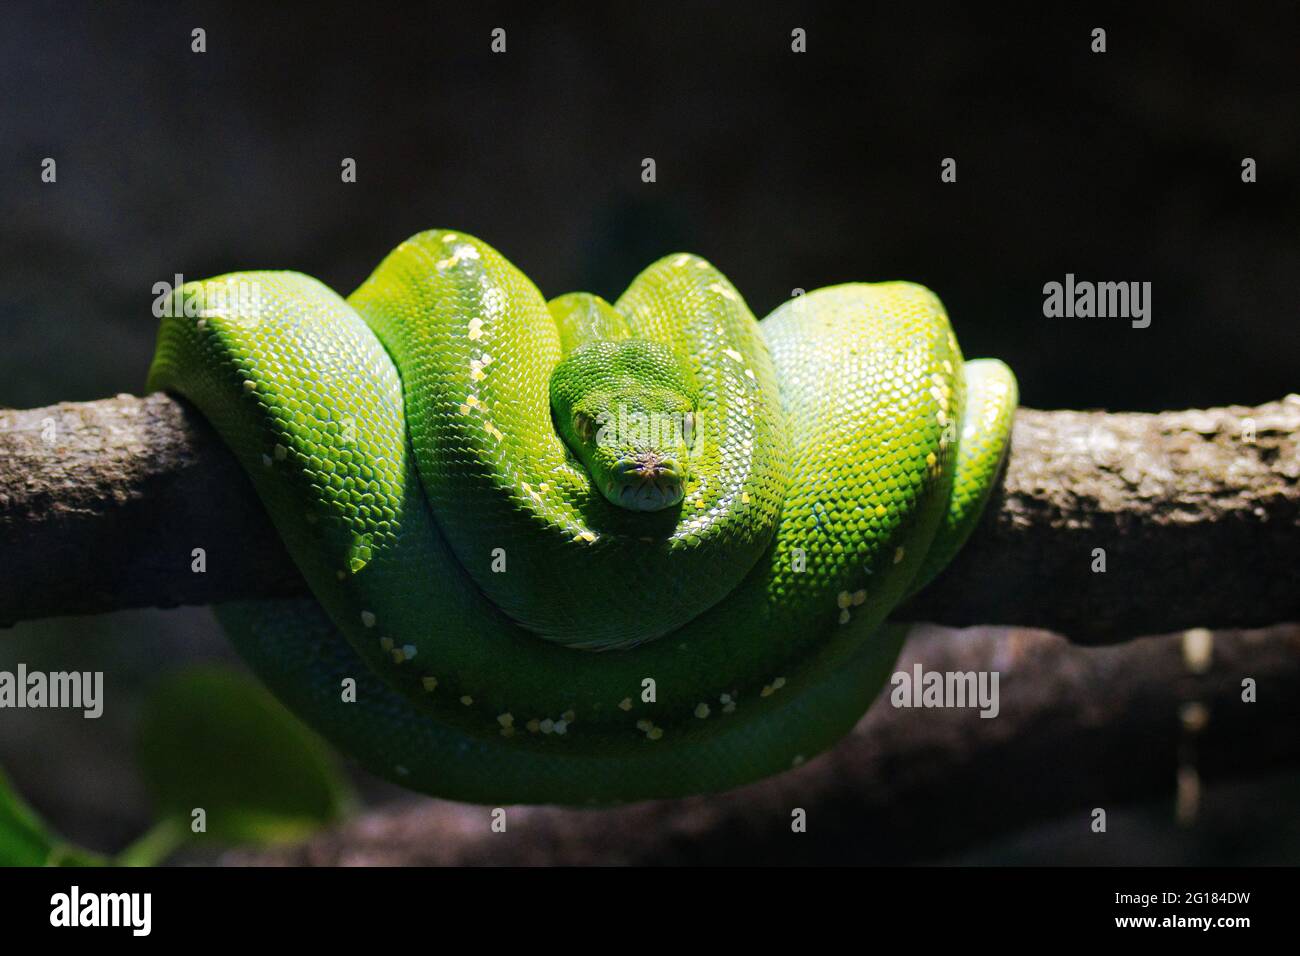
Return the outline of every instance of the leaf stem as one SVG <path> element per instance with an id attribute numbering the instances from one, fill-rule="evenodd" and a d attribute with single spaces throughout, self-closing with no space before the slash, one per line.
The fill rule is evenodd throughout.
<path id="1" fill-rule="evenodd" d="M 189 835 L 181 820 L 169 816 L 159 821 L 140 837 L 120 852 L 114 860 L 115 865 L 130 867 L 154 866 L 160 863 L 188 841 Z"/>

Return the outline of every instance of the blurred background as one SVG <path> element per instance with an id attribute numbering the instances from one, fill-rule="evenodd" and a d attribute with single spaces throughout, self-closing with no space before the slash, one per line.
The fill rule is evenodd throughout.
<path id="1" fill-rule="evenodd" d="M 760 317 L 800 289 L 853 280 L 911 279 L 931 286 L 947 304 L 967 356 L 998 355 L 1017 370 L 1026 406 L 1144 410 L 1265 402 L 1297 390 L 1300 189 L 1300 9 L 1291 4 L 1188 12 L 1184 5 L 1009 17 L 987 11 L 934 11 L 908 4 L 756 12 L 723 4 L 499 5 L 247 7 L 7 4 L 0 36 L 0 406 L 27 407 L 141 391 L 153 346 L 153 283 L 252 268 L 296 268 L 348 293 L 403 237 L 433 226 L 468 230 L 497 246 L 549 296 L 584 288 L 612 298 L 650 260 L 682 248 L 705 255 L 727 273 Z M 136 696 L 164 669 L 195 660 L 234 660 L 205 608 L 26 623 L 0 635 L 0 667 L 106 670 L 111 706 L 98 722 L 59 711 L 0 711 L 0 762 L 35 806 L 67 834 L 100 849 L 117 849 L 141 830 L 150 810 L 130 754 Z M 954 850 L 953 862 L 1262 862 L 1300 859 L 1295 813 L 1300 776 L 1292 773 L 1210 790 L 1197 828 L 1174 827 L 1170 800 L 1128 810 L 1148 823 L 1145 846 L 1099 850 L 1047 820 L 994 845 Z M 1044 319 L 1042 286 L 1065 278 L 1152 283 L 1152 325 L 1135 330 L 1123 319 Z M 370 802 L 411 797 L 357 776 Z M 1090 53 L 1092 28 L 1107 29 L 1107 53 Z M 807 54 L 791 53 L 793 28 L 807 30 Z M 1240 181 L 1244 157 L 1258 162 L 1258 183 Z M 504 27 L 508 52 L 492 54 L 490 32 Z M 957 182 L 939 181 L 944 157 L 957 160 Z M 43 158 L 57 160 L 57 183 L 41 183 Z M 192 29 L 205 29 L 207 52 L 191 53 Z M 343 159 L 356 160 L 356 183 L 341 182 Z M 642 182 L 643 159 L 655 160 L 657 182 Z"/>

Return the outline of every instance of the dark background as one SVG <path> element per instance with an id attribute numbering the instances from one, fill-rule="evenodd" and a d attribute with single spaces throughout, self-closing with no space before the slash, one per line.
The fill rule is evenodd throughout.
<path id="1" fill-rule="evenodd" d="M 912 279 L 929 285 L 945 300 L 967 356 L 998 355 L 1016 370 L 1028 406 L 1149 410 L 1270 401 L 1298 388 L 1300 12 L 1295 4 L 1107 7 L 1060 13 L 856 4 L 755 11 L 748 5 L 654 3 L 598 5 L 238 6 L 108 4 L 6 5 L 0 19 L 0 406 L 26 407 L 141 390 L 152 348 L 154 282 L 252 268 L 298 268 L 347 293 L 405 236 L 430 227 L 464 228 L 498 246 L 550 296 L 581 287 L 612 297 L 651 259 L 682 248 L 704 254 L 726 272 L 761 317 L 799 289 L 852 280 Z M 108 848 L 131 837 L 146 809 L 129 757 L 130 704 L 93 723 L 46 713 L 0 718 L 0 757 L 35 803 L 74 835 Z M 0 665 L 106 668 L 111 704 L 147 684 L 159 663 L 229 655 L 204 609 L 25 624 L 0 639 Z M 1082 279 L 1152 282 L 1152 326 L 1138 331 L 1122 319 L 1044 319 L 1042 286 L 1070 272 Z M 1164 805 L 1152 809 L 1151 861 L 1230 858 L 1221 835 L 1164 833 Z M 1035 831 L 990 852 L 993 859 L 1059 860 L 1088 852 Z M 1293 779 L 1223 799 L 1258 805 L 1296 797 Z M 1090 53 L 1091 28 L 1107 28 L 1108 53 Z M 507 29 L 508 53 L 490 53 L 490 29 Z M 790 52 L 791 28 L 807 29 L 808 53 Z M 957 159 L 958 182 L 940 183 L 940 160 Z M 1241 183 L 1241 159 L 1257 159 L 1258 183 Z M 189 52 L 193 27 L 207 29 L 207 53 Z M 58 183 L 40 182 L 40 161 L 57 159 Z M 342 158 L 357 159 L 358 182 L 340 182 Z M 658 182 L 641 182 L 642 158 L 656 159 Z"/>

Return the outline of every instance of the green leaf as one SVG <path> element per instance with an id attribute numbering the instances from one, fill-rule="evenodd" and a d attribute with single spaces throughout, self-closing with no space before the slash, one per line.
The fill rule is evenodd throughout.
<path id="1" fill-rule="evenodd" d="M 299 841 L 320 827 L 343 818 L 353 801 L 329 749 L 260 685 L 235 671 L 207 666 L 172 675 L 159 684 L 146 702 L 139 732 L 139 751 L 143 772 L 155 796 L 162 820 L 182 825 L 188 836 L 196 808 L 204 811 L 206 830 L 192 835 L 228 843 L 278 843 Z"/>
<path id="2" fill-rule="evenodd" d="M 7 778 L 0 771 L 0 866 L 41 866 L 51 856 L 58 840 L 44 825 L 30 808 L 20 799 Z"/>
<path id="3" fill-rule="evenodd" d="M 6 776 L 0 770 L 0 866 L 63 866 L 98 865 L 104 862 L 100 857 L 66 842 L 51 830 L 19 796 Z"/>

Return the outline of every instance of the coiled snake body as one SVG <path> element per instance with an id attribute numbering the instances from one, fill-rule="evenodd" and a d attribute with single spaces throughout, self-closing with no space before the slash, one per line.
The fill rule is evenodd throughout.
<path id="1" fill-rule="evenodd" d="M 227 604 L 218 613 L 248 664 L 304 720 L 377 773 L 425 793 L 478 802 L 603 803 L 725 789 L 802 763 L 848 731 L 886 681 L 904 633 L 886 616 L 947 564 L 977 520 L 1006 449 L 1017 386 L 1008 368 L 993 359 L 964 363 L 940 302 L 912 283 L 844 284 L 795 297 L 758 324 L 726 277 L 701 258 L 679 253 L 649 266 L 614 304 L 580 292 L 546 302 L 531 282 L 492 247 L 464 233 L 431 230 L 402 243 L 346 301 L 309 276 L 284 272 L 237 273 L 186 285 L 162 325 L 149 383 L 192 399 L 241 460 L 316 600 Z"/>

